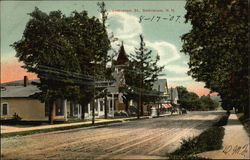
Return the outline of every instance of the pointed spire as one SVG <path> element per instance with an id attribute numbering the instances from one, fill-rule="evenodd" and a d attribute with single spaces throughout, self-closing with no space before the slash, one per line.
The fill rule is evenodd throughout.
<path id="1" fill-rule="evenodd" d="M 116 63 L 116 65 L 124 65 L 128 62 L 128 58 L 124 48 L 123 42 L 122 40 L 121 45 L 118 56 Z"/>

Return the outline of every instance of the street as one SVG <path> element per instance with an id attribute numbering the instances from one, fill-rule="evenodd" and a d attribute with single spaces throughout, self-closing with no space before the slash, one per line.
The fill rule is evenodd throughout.
<path id="1" fill-rule="evenodd" d="M 76 129 L 37 134 L 19 137 L 5 138 L 1 139 L 1 145 L 3 158 L 8 159 L 78 159 L 88 159 L 92 158 L 101 159 L 113 158 L 117 159 L 122 158 L 136 158 L 140 157 L 144 159 L 147 158 L 158 159 L 175 150 L 180 146 L 181 139 L 189 137 L 196 136 L 206 129 L 222 115 L 226 112 L 222 111 L 210 111 L 208 112 L 191 112 L 185 115 L 172 116 L 157 118 L 134 121 L 127 122 L 101 127 Z"/>

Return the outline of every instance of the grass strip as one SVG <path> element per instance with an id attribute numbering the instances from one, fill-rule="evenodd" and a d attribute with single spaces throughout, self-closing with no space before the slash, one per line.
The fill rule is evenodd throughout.
<path id="1" fill-rule="evenodd" d="M 60 127 L 44 129 L 40 129 L 27 131 L 15 132 L 7 133 L 3 133 L 1 134 L 1 138 L 7 138 L 17 136 L 22 136 L 29 135 L 37 133 L 43 133 L 55 131 L 68 130 L 72 129 L 88 127 L 93 126 L 98 126 L 108 124 L 123 122 L 120 120 L 115 120 L 117 121 L 113 121 L 105 122 L 95 123 L 94 125 L 90 124 L 83 124 L 70 126 Z"/>
<path id="2" fill-rule="evenodd" d="M 236 114 L 239 120 L 240 120 L 248 134 L 250 137 L 250 118 L 248 118 L 243 114 L 245 113 L 238 113 Z"/>
<path id="3" fill-rule="evenodd" d="M 224 115 L 210 128 L 201 133 L 199 136 L 186 139 L 183 139 L 181 143 L 181 147 L 179 148 L 175 151 L 167 155 L 170 159 L 208 159 L 195 156 L 195 154 L 208 151 L 217 150 L 218 150 L 222 148 L 223 138 L 225 133 L 224 130 L 225 130 L 222 126 L 226 125 L 228 120 L 229 114 L 225 114 L 227 115 Z"/>
<path id="4" fill-rule="evenodd" d="M 105 122 L 95 123 L 94 125 L 90 124 L 82 124 L 70 126 L 61 127 L 49 128 L 45 129 L 41 129 L 25 131 L 17 132 L 5 133 L 1 133 L 1 138 L 8 138 L 16 136 L 24 136 L 39 133 L 45 133 L 54 131 L 67 130 L 79 128 L 81 128 L 93 126 L 99 126 L 107 124 L 118 123 L 126 121 L 133 121 L 149 119 L 149 117 L 140 117 L 140 119 L 138 119 L 135 117 L 136 118 L 120 120 L 116 120 Z M 165 117 L 166 115 L 158 117 L 153 117 L 156 118 Z M 57 122 L 56 124 L 58 124 Z"/>
<path id="5" fill-rule="evenodd" d="M 70 126 L 61 127 L 49 128 L 45 129 L 41 129 L 25 131 L 18 132 L 4 133 L 1 134 L 1 138 L 7 138 L 17 136 L 24 136 L 39 133 L 45 133 L 55 131 L 67 130 L 79 128 L 89 127 L 93 126 L 97 126 L 102 127 L 101 125 L 116 123 L 118 123 L 126 121 L 132 121 L 148 119 L 148 117 L 142 117 L 139 119 L 135 118 L 131 119 L 120 120 L 116 120 L 105 122 L 101 122 L 93 124 L 95 125 L 89 124 L 82 124 Z"/>

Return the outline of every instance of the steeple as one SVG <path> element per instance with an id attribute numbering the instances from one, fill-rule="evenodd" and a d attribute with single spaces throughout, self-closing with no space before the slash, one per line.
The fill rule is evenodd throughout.
<path id="1" fill-rule="evenodd" d="M 123 45 L 123 40 L 119 51 L 118 58 L 117 57 L 116 65 L 126 65 L 127 61 L 128 63 L 128 58 Z"/>

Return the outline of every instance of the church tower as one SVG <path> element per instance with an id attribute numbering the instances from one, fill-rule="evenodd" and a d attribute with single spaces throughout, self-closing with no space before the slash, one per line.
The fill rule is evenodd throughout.
<path id="1" fill-rule="evenodd" d="M 119 52 L 115 65 L 116 68 L 123 67 L 127 65 L 128 61 L 128 57 L 126 53 L 124 48 L 123 41 L 122 42 Z"/>
<path id="2" fill-rule="evenodd" d="M 115 71 L 114 70 L 113 75 L 116 81 L 115 84 L 116 92 L 117 96 L 117 100 L 115 106 L 116 106 L 115 109 L 118 110 L 125 110 L 125 105 L 123 101 L 123 94 L 121 90 L 126 84 L 125 80 L 124 71 L 125 68 L 128 64 L 129 60 L 124 48 L 123 42 L 122 42 L 117 59 L 115 62 L 115 67 L 114 65 Z"/>

